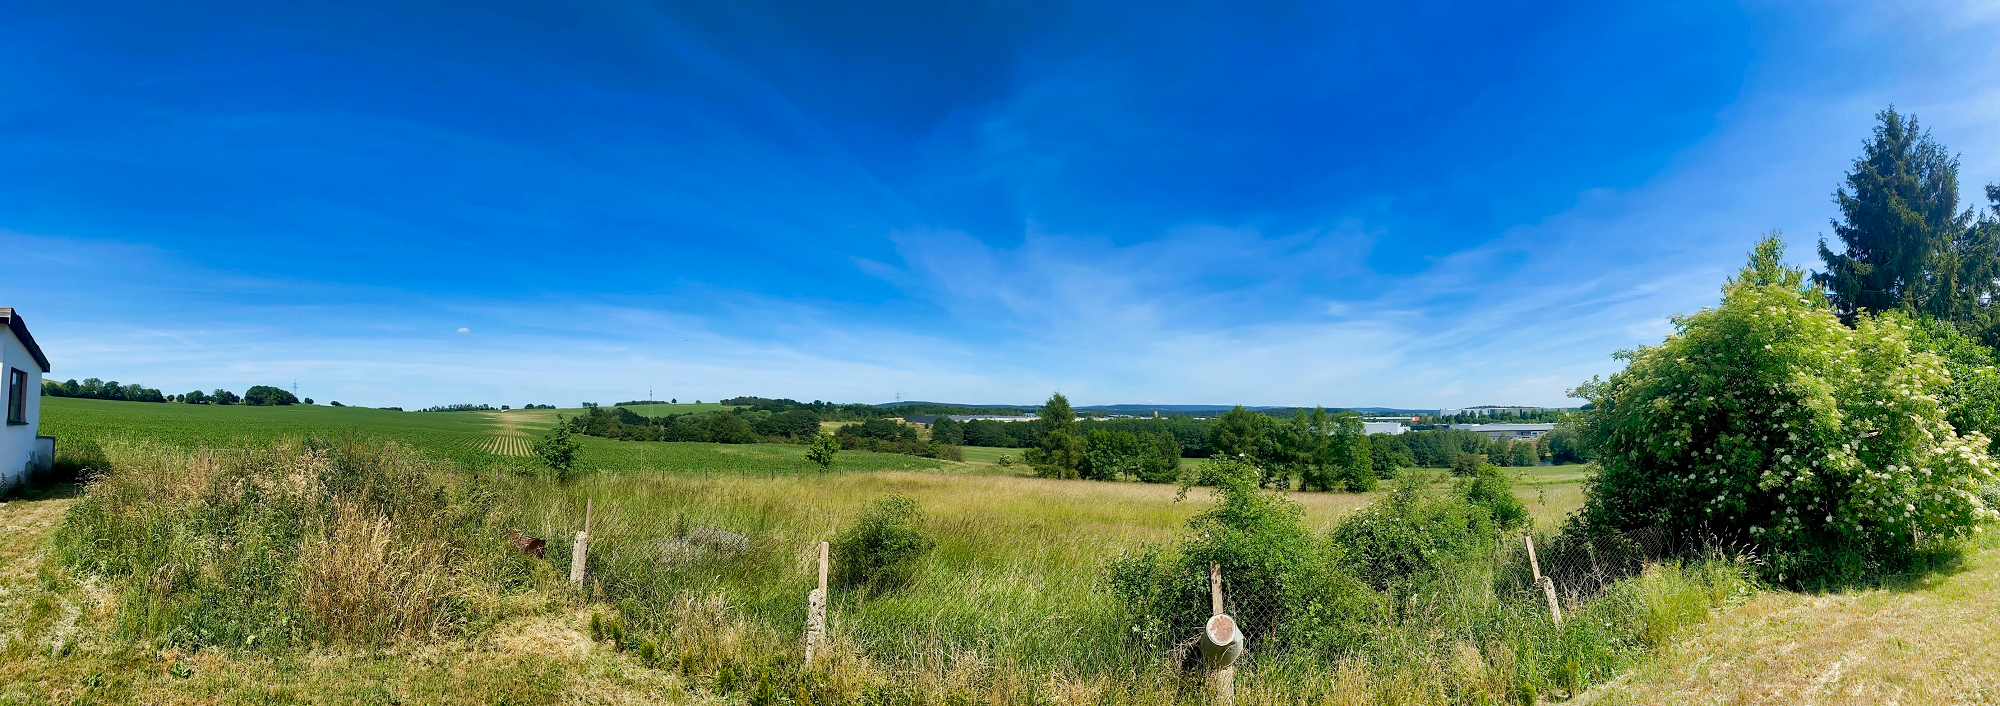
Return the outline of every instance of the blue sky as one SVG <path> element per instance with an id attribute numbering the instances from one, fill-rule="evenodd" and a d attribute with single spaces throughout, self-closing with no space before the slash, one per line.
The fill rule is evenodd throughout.
<path id="1" fill-rule="evenodd" d="M 1879 110 L 1894 102 L 1962 156 L 1966 198 L 2000 175 L 2000 3 L 1400 3 L 1392 7 L 1304 3 L 366 3 L 179 6 L 30 1 L 11 5 L 0 33 L 0 181 L 0 305 L 19 308 L 64 378 L 102 377 L 175 391 L 296 382 L 304 395 L 365 405 L 512 404 L 758 395 L 868 402 L 909 399 L 1032 404 L 1059 388 L 1077 402 L 1452 407 L 1480 404 L 1568 404 L 1566 389 L 1617 368 L 1611 352 L 1659 340 L 1671 315 L 1707 305 L 1758 233 L 1782 228 L 1803 265 L 1834 212 L 1830 196 Z"/>

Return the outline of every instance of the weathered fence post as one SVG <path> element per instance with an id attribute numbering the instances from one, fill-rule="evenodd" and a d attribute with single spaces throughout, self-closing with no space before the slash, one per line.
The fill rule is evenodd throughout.
<path id="1" fill-rule="evenodd" d="M 1543 589 L 1551 614 L 1553 622 L 1559 626 L 1562 620 L 1556 589 L 1552 577 L 1544 576 L 1540 569 L 1531 536 L 1524 535 L 1524 540 L 1527 550 L 1533 576 L 1534 583 Z"/>
<path id="2" fill-rule="evenodd" d="M 818 587 L 808 594 L 808 616 L 805 639 L 805 661 L 810 664 L 823 650 L 826 633 L 826 623 L 825 612 L 828 594 L 829 544 L 821 541 L 818 547 Z"/>
<path id="3" fill-rule="evenodd" d="M 584 584 L 586 562 L 589 540 L 589 533 L 594 509 L 592 499 L 586 499 L 586 520 L 583 530 L 576 534 L 573 550 L 570 577 L 570 581 L 580 587 Z"/>
<path id="4" fill-rule="evenodd" d="M 1234 663 L 1244 650 L 1245 641 L 1240 629 L 1233 618 L 1225 614 L 1219 563 L 1212 563 L 1210 575 L 1211 599 L 1211 617 L 1205 625 L 1199 646 L 1204 667 L 1208 670 L 1208 677 L 1217 705 L 1231 706 L 1233 702 Z"/>
<path id="5" fill-rule="evenodd" d="M 1560 625 L 1562 621 L 1562 616 L 1559 605 L 1556 587 L 1552 578 L 1544 577 L 1542 583 L 1553 621 L 1556 625 Z"/>

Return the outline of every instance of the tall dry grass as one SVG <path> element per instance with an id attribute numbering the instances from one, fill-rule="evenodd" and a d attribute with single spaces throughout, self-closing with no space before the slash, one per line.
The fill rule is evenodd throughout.
<path id="1" fill-rule="evenodd" d="M 300 609 L 326 629 L 335 640 L 351 643 L 370 643 L 393 639 L 434 636 L 446 623 L 447 604 L 460 592 L 452 568 L 463 554 L 447 543 L 401 531 L 387 516 L 365 510 L 352 502 L 338 502 L 331 516 L 306 538 L 298 559 Z"/>
<path id="2" fill-rule="evenodd" d="M 447 635 L 485 619 L 506 604 L 503 594 L 532 587 L 533 565 L 510 557 L 485 519 L 492 500 L 477 486 L 442 478 L 418 455 L 393 443 L 350 441 L 295 440 L 258 448 L 189 452 L 144 445 L 113 445 L 105 450 L 111 469 L 99 475 L 73 505 L 54 539 L 57 556 L 77 573 L 102 577 L 120 589 L 119 625 L 128 637 L 167 645 L 252 647 L 325 642 L 374 644 Z"/>

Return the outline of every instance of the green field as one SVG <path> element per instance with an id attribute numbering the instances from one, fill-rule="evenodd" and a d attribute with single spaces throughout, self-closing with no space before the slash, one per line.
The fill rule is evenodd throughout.
<path id="1" fill-rule="evenodd" d="M 195 405 L 43 397 L 41 433 L 56 437 L 59 450 L 73 451 L 118 440 L 145 441 L 187 449 L 241 447 L 295 437 L 335 438 L 345 435 L 396 441 L 464 469 L 532 468 L 529 445 L 561 416 L 573 415 L 580 410 L 512 410 L 501 412 L 403 412 L 365 408 L 300 405 L 277 407 Z M 803 447 L 783 444 L 729 444 L 629 442 L 579 436 L 582 446 L 578 462 L 585 471 L 624 472 L 789 474 L 819 471 L 805 463 Z M 936 469 L 941 461 L 894 454 L 848 451 L 838 454 L 832 473 Z M 671 405 L 677 412 L 689 408 L 722 409 L 720 405 Z"/>

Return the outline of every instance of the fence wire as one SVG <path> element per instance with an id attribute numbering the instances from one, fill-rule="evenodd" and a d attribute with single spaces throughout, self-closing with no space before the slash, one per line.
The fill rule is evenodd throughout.
<path id="1" fill-rule="evenodd" d="M 1540 574 L 1553 581 L 1558 595 L 1564 604 L 1574 605 L 1603 594 L 1617 581 L 1639 574 L 1647 563 L 1686 553 L 1691 547 L 1675 539 L 1663 525 L 1657 525 L 1625 532 L 1593 537 L 1566 535 L 1537 538 L 1534 544 L 1534 561 L 1539 564 Z M 1496 580 L 1496 588 L 1504 594 L 1542 596 L 1542 588 L 1534 582 L 1534 570 L 1526 543 L 1516 537 L 1503 559 L 1503 570 Z"/>
<path id="2" fill-rule="evenodd" d="M 1566 535 L 1535 537 L 1533 564 L 1521 535 L 1500 540 L 1492 590 L 1501 600 L 1529 602 L 1541 609 L 1547 598 L 1541 583 L 1536 581 L 1534 566 L 1539 565 L 1540 574 L 1553 582 L 1565 613 L 1606 593 L 1617 582 L 1640 574 L 1647 564 L 1688 555 L 1713 543 L 1678 541 L 1664 525 L 1593 537 Z M 1271 587 L 1247 585 L 1225 569 L 1223 573 L 1224 612 L 1232 617 L 1249 640 L 1246 660 L 1269 654 L 1271 637 L 1283 622 L 1304 617 L 1290 613 L 1297 607 L 1238 597 Z M 1202 633 L 1204 622 L 1172 626 L 1169 631 L 1178 638 L 1170 663 L 1186 667 L 1193 667 L 1195 638 Z M 1206 621 L 1208 604 L 1203 604 L 1202 621 Z"/>

